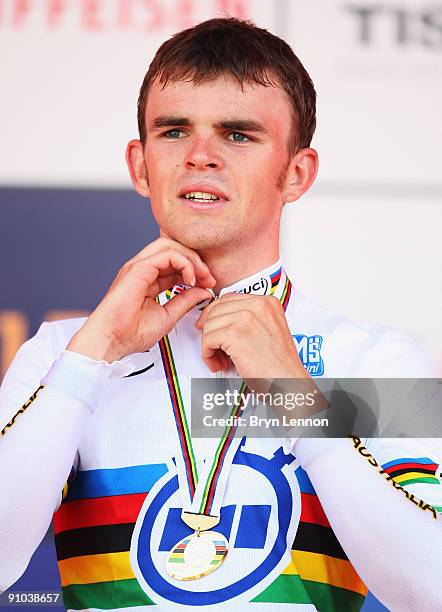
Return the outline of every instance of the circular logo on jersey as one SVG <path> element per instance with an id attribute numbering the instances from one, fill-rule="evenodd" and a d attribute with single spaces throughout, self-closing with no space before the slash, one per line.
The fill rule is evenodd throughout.
<path id="1" fill-rule="evenodd" d="M 181 502 L 176 471 L 173 463 L 168 473 L 158 480 L 147 496 L 136 523 L 131 541 L 131 564 L 140 585 L 154 602 L 187 606 L 221 605 L 233 602 L 249 601 L 265 590 L 290 562 L 290 550 L 299 521 L 300 505 L 299 498 L 300 494 L 294 472 L 293 456 L 284 454 L 281 447 L 269 458 L 246 451 L 240 446 L 232 465 L 224 497 L 220 522 L 215 529 L 228 540 L 229 551 L 225 561 L 214 571 L 197 580 L 183 581 L 173 577 L 166 571 L 167 561 L 177 542 L 184 541 L 194 533 L 181 519 Z"/>

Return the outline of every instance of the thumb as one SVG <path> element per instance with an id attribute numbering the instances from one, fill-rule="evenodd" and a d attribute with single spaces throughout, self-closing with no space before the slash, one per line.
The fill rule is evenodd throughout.
<path id="1" fill-rule="evenodd" d="M 206 289 L 198 287 L 194 287 L 185 290 L 181 293 L 175 296 L 169 301 L 163 307 L 167 312 L 170 317 L 173 326 L 191 309 L 200 302 L 213 297 L 212 293 Z"/>

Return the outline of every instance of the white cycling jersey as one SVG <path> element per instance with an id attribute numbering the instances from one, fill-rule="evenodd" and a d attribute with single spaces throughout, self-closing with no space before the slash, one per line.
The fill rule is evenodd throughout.
<path id="1" fill-rule="evenodd" d="M 57 554 L 65 607 L 70 610 L 140 610 L 155 603 L 160 610 L 196 609 L 283 610 L 358 610 L 369 588 L 390 610 L 442 610 L 441 555 L 442 534 L 441 448 L 437 439 L 276 439 L 244 438 L 234 457 L 222 503 L 221 520 L 216 529 L 230 541 L 226 559 L 217 570 L 198 580 L 177 581 L 166 573 L 166 557 L 177 542 L 191 532 L 180 518 L 182 505 L 176 470 L 177 436 L 170 403 L 159 390 L 165 374 L 158 344 L 144 353 L 136 353 L 110 365 L 64 349 L 86 319 L 78 318 L 42 324 L 35 336 L 22 345 L 5 377 L 0 392 L 0 490 L 4 493 L 0 500 L 0 591 L 10 587 L 22 574 L 53 519 Z M 351 322 L 316 305 L 293 289 L 287 298 L 286 318 L 304 366 L 312 377 L 369 377 L 416 378 L 433 376 L 433 370 L 422 352 L 404 335 L 382 327 Z M 201 304 L 181 319 L 169 336 L 177 370 L 186 398 L 191 377 L 214 378 L 200 358 L 200 333 L 193 324 L 200 313 Z M 278 293 L 286 279 L 280 262 L 222 290 L 259 294 Z M 214 440 L 194 439 L 195 454 L 200 462 L 213 451 Z M 178 287 L 161 295 L 162 301 L 172 298 Z"/>

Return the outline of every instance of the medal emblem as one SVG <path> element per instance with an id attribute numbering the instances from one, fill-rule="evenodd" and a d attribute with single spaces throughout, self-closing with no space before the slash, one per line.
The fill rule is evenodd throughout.
<path id="1" fill-rule="evenodd" d="M 204 531 L 184 538 L 177 543 L 171 551 L 168 556 L 166 564 L 166 570 L 170 576 L 178 580 L 194 580 L 209 574 L 219 567 L 224 560 L 228 550 L 228 541 L 222 534 L 212 531 Z"/>

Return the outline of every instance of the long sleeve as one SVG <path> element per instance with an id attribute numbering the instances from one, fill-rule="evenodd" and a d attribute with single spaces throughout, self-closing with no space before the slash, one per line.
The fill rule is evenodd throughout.
<path id="1" fill-rule="evenodd" d="M 295 442 L 294 451 L 302 466 L 307 472 L 333 529 L 344 550 L 362 579 L 378 599 L 393 611 L 442 610 L 442 590 L 439 583 L 442 572 L 442 559 L 440 552 L 442 541 L 442 517 L 438 512 L 442 507 L 442 494 L 440 482 L 440 440 L 375 439 L 369 449 L 360 439 L 313 439 L 301 438 Z"/>
<path id="2" fill-rule="evenodd" d="M 53 513 L 60 504 L 62 489 L 76 460 L 78 446 L 83 432 L 96 405 L 102 386 L 111 373 L 111 364 L 96 361 L 69 351 L 63 351 L 56 359 L 49 348 L 51 324 L 43 323 L 36 335 L 22 346 L 6 374 L 0 390 L 0 517 L 0 592 L 10 587 L 24 572 L 32 555 L 43 538 L 51 522 Z"/>

